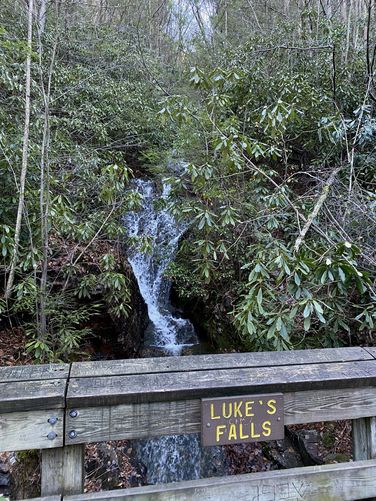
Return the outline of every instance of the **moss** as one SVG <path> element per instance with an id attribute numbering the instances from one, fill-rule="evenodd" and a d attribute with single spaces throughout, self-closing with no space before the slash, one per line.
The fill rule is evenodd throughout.
<path id="1" fill-rule="evenodd" d="M 324 446 L 329 449 L 333 447 L 335 443 L 336 438 L 333 432 L 332 431 L 328 431 L 323 434 L 323 436 L 322 441 Z"/>

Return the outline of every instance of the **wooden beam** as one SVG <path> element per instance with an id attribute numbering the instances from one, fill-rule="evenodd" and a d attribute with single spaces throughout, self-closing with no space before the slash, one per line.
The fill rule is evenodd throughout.
<path id="1" fill-rule="evenodd" d="M 5 383 L 0 383 L 0 412 L 2 413 L 23 411 L 40 410 L 65 407 L 65 399 L 67 379 L 55 379 L 51 380 L 47 379 L 46 381 L 42 380 L 34 381 L 21 381 Z"/>
<path id="2" fill-rule="evenodd" d="M 61 447 L 64 441 L 64 409 L 49 409 L 41 411 L 17 412 L 0 414 L 0 452 L 7 451 L 16 451 L 32 449 L 41 449 Z M 56 424 L 49 424 L 49 419 Z"/>
<path id="3" fill-rule="evenodd" d="M 64 379 L 68 377 L 70 368 L 69 364 L 47 364 L 45 365 L 30 365 L 18 366 L 0 367 L 0 383 L 2 382 L 29 381 L 59 379 Z"/>
<path id="4" fill-rule="evenodd" d="M 353 463 L 336 464 L 248 474 L 227 477 L 204 479 L 200 480 L 112 491 L 105 491 L 96 493 L 65 497 L 63 501 L 121 501 L 125 500 L 140 501 L 226 501 L 233 499 L 248 501 L 295 501 L 299 500 L 320 501 L 348 501 L 366 499 L 376 495 L 376 460 Z"/>
<path id="5" fill-rule="evenodd" d="M 374 347 L 365 347 L 364 350 L 366 351 L 370 354 L 376 359 L 376 348 Z"/>
<path id="6" fill-rule="evenodd" d="M 90 377 L 124 375 L 148 374 L 167 372 L 181 372 L 220 369 L 281 366 L 288 365 L 306 365 L 318 363 L 343 362 L 370 360 L 374 357 L 364 349 L 359 347 L 349 348 L 320 349 L 273 352 L 240 353 L 199 355 L 179 357 L 161 357 L 138 359 L 102 361 L 72 363 L 71 377 Z"/>
<path id="7" fill-rule="evenodd" d="M 67 495 L 79 494 L 83 492 L 84 478 L 84 446 L 77 445 L 67 447 L 52 449 L 47 449 L 42 452 L 41 475 L 41 492 L 42 496 Z"/>
<path id="8" fill-rule="evenodd" d="M 81 407 L 100 406 L 157 401 L 169 401 L 221 396 L 232 396 L 256 393 L 277 392 L 288 392 L 327 389 L 356 388 L 376 385 L 376 360 L 370 360 L 339 363 L 327 363 L 303 365 L 212 370 L 120 376 L 71 378 L 67 394 L 67 404 L 68 408 Z"/>
<path id="9" fill-rule="evenodd" d="M 75 409 L 78 413 L 78 417 L 71 417 L 68 409 L 66 417 L 66 443 L 86 443 L 98 441 L 138 438 L 146 438 L 163 435 L 199 433 L 201 429 L 201 403 L 199 399 L 192 399 L 168 402 L 157 402 L 126 404 L 115 406 L 80 408 Z M 365 416 L 376 416 L 376 387 L 366 387 L 357 389 L 327 390 L 315 390 L 292 393 L 284 393 L 285 424 L 294 424 L 347 419 L 353 419 Z M 74 430 L 74 439 L 68 434 Z"/>
<path id="10" fill-rule="evenodd" d="M 52 496 L 36 498 L 32 498 L 27 501 L 62 501 L 62 497 L 60 495 L 58 496 Z"/>

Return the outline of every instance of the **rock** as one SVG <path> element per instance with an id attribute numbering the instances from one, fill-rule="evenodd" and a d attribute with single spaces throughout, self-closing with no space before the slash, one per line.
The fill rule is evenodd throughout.
<path id="1" fill-rule="evenodd" d="M 297 430 L 287 429 L 287 434 L 297 452 L 299 453 L 305 466 L 312 466 L 316 465 L 323 464 L 323 460 L 319 456 L 318 450 L 318 446 L 320 439 L 320 435 L 317 430 L 312 429 L 306 430 Z"/>
<path id="2" fill-rule="evenodd" d="M 140 355 L 140 351 L 144 340 L 144 334 L 149 322 L 147 307 L 142 297 L 136 280 L 130 268 L 128 271 L 128 276 L 130 281 L 131 295 L 130 302 L 132 307 L 128 316 L 120 319 L 116 318 L 112 318 L 117 327 L 117 343 L 121 345 L 123 352 L 122 356 L 133 358 Z"/>
<path id="3" fill-rule="evenodd" d="M 227 455 L 224 447 L 215 446 L 211 447 L 202 448 L 201 452 L 200 465 L 200 473 L 202 478 L 224 476 L 228 474 L 230 463 L 230 461 Z"/>
<path id="4" fill-rule="evenodd" d="M 6 474 L 9 473 L 10 469 L 8 464 L 2 463 L 0 463 L 0 473 Z"/>
<path id="5" fill-rule="evenodd" d="M 161 348 L 148 346 L 141 349 L 140 354 L 142 358 L 164 357 L 165 357 L 169 356 L 167 352 Z"/>
<path id="6" fill-rule="evenodd" d="M 280 440 L 275 442 L 271 442 L 263 446 L 263 451 L 266 457 L 274 461 L 276 465 L 280 468 L 286 469 L 304 466 L 302 459 L 300 455 L 295 449 L 290 439 L 287 436 L 284 440 Z"/>
<path id="7" fill-rule="evenodd" d="M 0 472 L 0 487 L 9 487 L 10 485 L 10 477 L 9 473 L 4 473 Z"/>

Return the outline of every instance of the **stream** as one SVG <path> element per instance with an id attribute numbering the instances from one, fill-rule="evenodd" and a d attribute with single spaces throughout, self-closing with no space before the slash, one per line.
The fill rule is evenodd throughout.
<path id="1" fill-rule="evenodd" d="M 142 206 L 140 210 L 128 214 L 124 221 L 129 238 L 151 238 L 151 252 L 142 252 L 136 248 L 131 251 L 128 259 L 138 283 L 141 294 L 148 308 L 149 324 L 145 333 L 145 347 L 156 347 L 168 356 L 182 355 L 185 348 L 193 348 L 200 344 L 192 323 L 178 314 L 172 306 L 170 300 L 171 282 L 164 275 L 169 264 L 175 256 L 180 239 L 187 228 L 186 224 L 175 220 L 165 207 L 165 204 L 157 204 L 157 200 L 167 201 L 170 191 L 170 186 L 164 183 L 161 194 L 151 180 L 135 179 L 132 188 L 142 196 Z M 199 434 L 168 436 L 145 440 L 139 440 L 135 445 L 138 458 L 147 468 L 147 481 L 151 484 L 172 482 L 225 474 L 226 462 L 222 447 L 201 448 Z"/>

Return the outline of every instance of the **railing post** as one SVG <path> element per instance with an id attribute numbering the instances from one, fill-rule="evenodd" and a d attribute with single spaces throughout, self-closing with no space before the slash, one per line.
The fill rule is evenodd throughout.
<path id="1" fill-rule="evenodd" d="M 353 460 L 361 460 L 376 459 L 376 417 L 371 417 L 369 418 L 365 418 L 357 419 L 352 421 L 353 452 Z"/>
<path id="2" fill-rule="evenodd" d="M 52 449 L 46 449 L 42 451 L 41 474 L 41 496 L 44 497 L 56 495 L 71 495 L 83 493 L 84 477 L 84 445 L 75 445 Z"/>
<path id="3" fill-rule="evenodd" d="M 353 459 L 356 461 L 376 459 L 376 417 L 369 417 L 352 420 Z M 376 497 L 369 498 L 369 501 L 376 501 Z"/>

